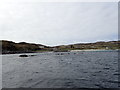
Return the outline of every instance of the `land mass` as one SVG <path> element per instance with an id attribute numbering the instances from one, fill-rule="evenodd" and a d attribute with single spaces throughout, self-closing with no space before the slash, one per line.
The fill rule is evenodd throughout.
<path id="1" fill-rule="evenodd" d="M 41 44 L 28 43 L 24 42 L 16 43 L 12 41 L 2 40 L 0 42 L 0 47 L 2 47 L 0 51 L 1 51 L 2 54 L 8 54 L 21 53 L 33 53 L 39 50 L 39 51 L 42 50 L 46 50 L 46 48 L 50 48 L 46 46 Z"/>
<path id="2" fill-rule="evenodd" d="M 33 53 L 38 52 L 51 51 L 60 52 L 64 52 L 72 50 L 87 50 L 85 49 L 89 50 L 93 49 L 97 50 L 96 49 L 112 50 L 120 49 L 120 45 L 119 47 L 120 41 L 114 41 L 104 42 L 104 41 L 92 43 L 82 43 L 67 45 L 61 45 L 52 47 L 40 44 L 30 43 L 22 42 L 18 43 L 12 42 L 14 41 L 0 40 L 0 47 L 2 47 L 0 51 L 1 54 L 8 54 L 23 53 Z"/>

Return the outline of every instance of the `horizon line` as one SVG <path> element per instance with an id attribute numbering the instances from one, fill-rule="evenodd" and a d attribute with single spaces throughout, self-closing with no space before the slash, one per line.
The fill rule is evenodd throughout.
<path id="1" fill-rule="evenodd" d="M 81 42 L 75 43 L 65 44 L 53 45 L 47 45 L 39 43 L 31 42 L 24 41 L 18 42 L 10 40 L 0 40 L 1 41 L 7 41 L 15 43 L 21 43 L 22 42 L 30 44 L 41 44 L 41 45 L 53 47 L 58 46 L 63 46 L 68 45 L 81 44 L 87 44 L 91 43 L 104 42 L 109 42 L 116 41 L 120 41 L 120 40 L 106 40 L 108 41 L 102 40 L 90 42 Z"/>

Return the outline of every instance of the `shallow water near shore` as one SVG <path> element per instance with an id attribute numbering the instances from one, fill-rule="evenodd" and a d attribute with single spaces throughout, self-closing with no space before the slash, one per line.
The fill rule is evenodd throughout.
<path id="1" fill-rule="evenodd" d="M 77 52 L 55 52 L 35 53 L 29 53 L 29 55 L 35 55 L 37 56 L 29 57 L 20 57 L 18 56 L 22 54 L 12 54 L 2 55 L 2 87 L 5 88 L 118 88 L 120 83 L 118 79 L 120 75 L 118 71 L 118 52 L 117 50 L 109 51 L 105 50 L 107 51 L 87 51 L 81 52 L 83 51 Z"/>

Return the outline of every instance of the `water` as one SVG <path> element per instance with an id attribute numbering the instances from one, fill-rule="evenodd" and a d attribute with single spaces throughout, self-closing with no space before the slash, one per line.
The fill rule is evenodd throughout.
<path id="1" fill-rule="evenodd" d="M 119 77 L 120 75 L 118 72 L 118 52 L 116 51 L 86 51 L 82 52 L 56 52 L 38 53 L 34 53 L 36 56 L 30 57 L 19 57 L 20 54 L 2 55 L 2 84 L 3 88 L 118 88 L 120 83 L 118 79 L 118 75 Z M 32 55 L 34 54 L 32 53 L 29 54 Z"/>

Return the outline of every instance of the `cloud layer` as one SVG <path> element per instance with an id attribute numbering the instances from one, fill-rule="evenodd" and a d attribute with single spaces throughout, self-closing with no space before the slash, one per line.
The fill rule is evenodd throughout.
<path id="1" fill-rule="evenodd" d="M 25 3 L 19 2 L 21 3 L 7 3 L 4 5 L 0 6 L 0 13 L 1 11 L 0 18 L 0 33 L 2 33 L 2 35 L 0 35 L 0 39 L 3 39 L 10 40 L 18 42 L 23 41 L 30 42 L 39 43 L 52 46 L 55 45 L 67 44 L 74 43 L 89 42 L 93 42 L 101 40 L 103 41 L 113 40 L 117 40 L 118 32 L 118 4 L 114 2 L 98 3 L 93 2 L 89 3 L 87 2 L 85 3 L 81 2 L 75 3 L 71 2 L 57 3 L 53 2 L 39 3 Z"/>

